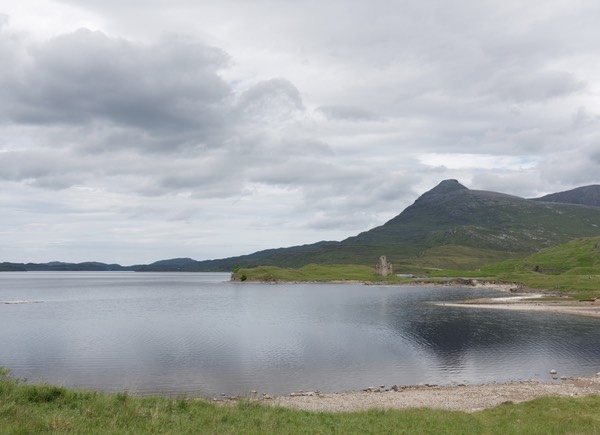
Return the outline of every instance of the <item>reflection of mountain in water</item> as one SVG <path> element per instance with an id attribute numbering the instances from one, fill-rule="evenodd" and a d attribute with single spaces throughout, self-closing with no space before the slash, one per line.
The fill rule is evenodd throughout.
<path id="1" fill-rule="evenodd" d="M 590 342 L 590 335 L 593 331 L 593 319 L 589 322 L 582 322 L 582 319 L 551 314 L 469 308 L 442 307 L 423 301 L 415 302 L 391 303 L 381 310 L 387 327 L 408 342 L 419 352 L 426 354 L 428 358 L 435 358 L 437 365 L 451 370 L 479 364 L 494 365 L 501 369 L 504 361 L 522 357 L 524 363 L 548 359 L 548 355 L 575 352 L 583 360 L 600 360 L 600 336 L 593 334 L 596 338 Z"/>

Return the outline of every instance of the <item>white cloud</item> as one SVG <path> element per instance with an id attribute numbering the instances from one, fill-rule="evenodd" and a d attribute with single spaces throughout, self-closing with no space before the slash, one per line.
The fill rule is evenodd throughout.
<path id="1" fill-rule="evenodd" d="M 418 156 L 419 161 L 426 166 L 440 166 L 454 170 L 472 169 L 485 170 L 497 170 L 520 171 L 528 170 L 536 167 L 537 163 L 537 158 L 533 156 L 511 156 L 480 154 L 458 153 L 449 154 L 433 153 L 426 153 Z"/>

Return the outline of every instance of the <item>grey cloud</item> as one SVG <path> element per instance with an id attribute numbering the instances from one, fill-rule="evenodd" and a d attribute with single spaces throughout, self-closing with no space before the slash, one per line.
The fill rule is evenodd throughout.
<path id="1" fill-rule="evenodd" d="M 329 106 L 320 106 L 317 110 L 329 119 L 336 121 L 340 120 L 345 121 L 369 121 L 378 120 L 380 117 L 365 108 L 353 106 L 335 105 Z"/>
<path id="2" fill-rule="evenodd" d="M 597 140 L 596 65 L 588 60 L 598 58 L 597 4 L 587 0 L 577 4 L 538 2 L 518 4 L 499 1 L 427 2 L 296 2 L 224 0 L 220 2 L 124 2 L 89 0 L 63 0 L 53 3 L 59 13 L 65 3 L 93 18 L 71 26 L 96 25 L 126 39 L 84 29 L 35 44 L 0 23 L 0 182 L 13 197 L 49 196 L 38 188 L 50 188 L 55 203 L 80 204 L 93 197 L 97 208 L 113 210 L 117 217 L 103 220 L 101 229 L 119 227 L 118 239 L 144 248 L 126 255 L 139 256 L 171 245 L 173 255 L 181 255 L 179 240 L 202 240 L 191 257 L 215 256 L 215 247 L 228 245 L 231 256 L 262 246 L 287 245 L 337 237 L 342 227 L 348 236 L 386 221 L 443 178 L 457 178 L 467 186 L 523 195 L 547 188 L 557 191 L 598 181 L 600 159 Z M 467 155 L 480 153 L 519 163 L 531 155 L 537 166 L 454 169 L 424 165 L 415 156 L 437 153 Z M 15 212 L 14 225 L 46 216 L 35 209 L 25 213 Z M 174 31 L 193 35 L 194 39 L 157 37 Z M 102 232 L 96 220 L 77 233 Z M 158 228 L 164 240 L 148 241 L 147 234 Z M 203 221 L 182 230 L 182 221 L 171 223 L 170 219 Z M 232 54 L 197 42 L 212 41 Z M 114 252 L 126 252 L 125 243 L 116 242 Z M 27 243 L 38 244 L 38 234 Z M 21 243 L 15 235 L 12 247 Z"/>
<path id="3" fill-rule="evenodd" d="M 596 114 L 591 113 L 586 107 L 580 107 L 572 114 L 572 128 L 576 130 L 581 129 L 588 127 L 592 127 L 600 121 L 600 117 Z"/>
<path id="4" fill-rule="evenodd" d="M 61 152 L 56 152 L 48 150 L 37 150 L 33 152 L 6 152 L 0 153 L 0 179 L 17 182 L 23 181 L 36 186 L 54 190 L 66 188 L 84 180 L 90 175 L 91 162 L 83 160 L 74 161 L 73 157 Z"/>
<path id="5" fill-rule="evenodd" d="M 590 152 L 590 160 L 595 163 L 599 165 L 600 165 L 600 150 L 597 149 Z M 600 140 L 597 140 L 596 143 L 596 147 L 600 147 Z"/>
<path id="6" fill-rule="evenodd" d="M 598 150 L 600 146 L 600 138 L 596 137 L 591 139 L 589 143 L 583 145 L 575 144 L 571 144 L 571 147 L 563 147 L 547 157 L 540 165 L 539 170 L 540 177 L 545 181 L 549 182 L 557 186 L 566 186 L 563 190 L 589 184 L 599 184 L 598 174 L 600 173 L 600 154 Z"/>
<path id="7" fill-rule="evenodd" d="M 587 84 L 582 80 L 577 79 L 573 74 L 565 71 L 533 71 L 520 68 L 513 68 L 500 71 L 492 76 L 486 84 L 487 92 L 498 96 L 504 99 L 512 100 L 518 102 L 542 102 L 550 99 L 564 97 L 583 90 L 586 88 Z"/>
<path id="8" fill-rule="evenodd" d="M 262 118 L 267 119 L 272 122 L 278 120 L 284 120 L 296 112 L 305 110 L 299 91 L 290 81 L 280 78 L 275 78 L 268 80 L 259 82 L 241 94 L 238 101 L 238 107 L 248 116 L 252 118 Z"/>
<path id="9" fill-rule="evenodd" d="M 197 141 L 210 141 L 212 130 L 218 129 L 224 122 L 224 112 L 231 90 L 216 72 L 228 63 L 228 57 L 220 50 L 181 39 L 166 39 L 155 45 L 144 45 L 108 37 L 102 33 L 81 29 L 73 33 L 56 37 L 48 42 L 30 48 L 30 62 L 12 67 L 24 69 L 19 82 L 12 83 L 10 95 L 3 104 L 5 118 L 21 123 L 40 124 L 58 123 L 79 125 L 99 120 L 151 131 L 156 130 L 194 129 Z"/>

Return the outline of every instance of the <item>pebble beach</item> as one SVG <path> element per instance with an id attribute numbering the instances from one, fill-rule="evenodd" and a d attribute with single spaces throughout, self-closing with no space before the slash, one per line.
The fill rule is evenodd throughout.
<path id="1" fill-rule="evenodd" d="M 600 393 L 600 372 L 596 376 L 584 378 L 571 378 L 550 382 L 525 381 L 500 384 L 445 386 L 431 386 L 425 385 L 395 388 L 369 388 L 363 391 L 333 393 L 301 392 L 288 396 L 256 399 L 272 405 L 317 412 L 343 412 L 362 411 L 370 409 L 388 409 L 429 408 L 469 412 L 475 412 L 509 402 L 517 403 L 531 400 L 545 396 L 578 397 Z"/>

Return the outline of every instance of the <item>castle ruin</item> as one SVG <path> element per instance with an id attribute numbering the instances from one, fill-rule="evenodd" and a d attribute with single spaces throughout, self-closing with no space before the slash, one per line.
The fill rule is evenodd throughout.
<path id="1" fill-rule="evenodd" d="M 388 262 L 386 256 L 380 256 L 379 261 L 376 265 L 376 274 L 381 276 L 385 276 L 393 274 L 392 264 Z"/>

